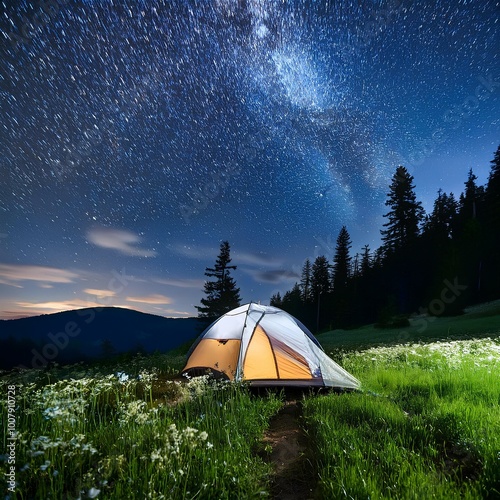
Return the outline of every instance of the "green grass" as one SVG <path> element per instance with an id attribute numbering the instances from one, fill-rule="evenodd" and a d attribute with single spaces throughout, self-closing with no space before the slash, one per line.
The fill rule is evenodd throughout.
<path id="1" fill-rule="evenodd" d="M 283 405 L 279 398 L 274 396 L 255 398 L 244 385 L 209 381 L 204 377 L 181 383 L 168 379 L 168 359 L 162 359 L 163 372 L 153 369 L 145 370 L 144 366 L 150 364 L 150 359 L 142 357 L 129 364 L 127 374 L 123 367 L 110 374 L 95 371 L 85 372 L 81 366 L 71 369 L 57 368 L 48 372 L 30 371 L 3 381 L 2 416 L 7 412 L 5 397 L 8 385 L 15 385 L 17 410 L 16 470 L 17 489 L 9 498 L 53 498 L 61 499 L 92 498 L 120 499 L 167 498 L 215 498 L 219 499 L 254 498 L 266 494 L 270 468 L 254 451 L 258 447 L 270 417 Z M 8 463 L 2 461 L 0 473 L 7 473 Z M 7 442 L 4 436 L 2 444 L 6 450 Z M 155 361 L 161 361 L 161 356 L 157 355 Z"/>
<path id="2" fill-rule="evenodd" d="M 271 465 L 262 459 L 262 437 L 270 419 L 283 405 L 279 396 L 254 397 L 245 385 L 194 379 L 181 383 L 171 378 L 182 366 L 184 357 L 178 352 L 125 358 L 90 366 L 78 365 L 6 374 L 1 378 L 2 454 L 7 450 L 7 387 L 15 385 L 16 411 L 16 490 L 6 498 L 17 499 L 135 498 L 212 499 L 270 497 Z M 500 319 L 493 304 L 472 309 L 458 318 L 436 318 L 422 335 L 410 343 L 349 350 L 339 343 L 339 331 L 320 336 L 328 353 L 362 382 L 363 393 L 304 397 L 304 429 L 309 436 L 309 456 L 318 480 L 317 498 L 394 499 L 500 498 Z M 381 331 L 369 327 L 341 333 L 351 337 L 350 347 L 398 340 L 401 332 Z M 479 338 L 430 342 L 431 338 L 475 337 Z M 0 463 L 2 478 L 10 466 L 5 458 Z"/>
<path id="3" fill-rule="evenodd" d="M 319 482 L 319 498 L 354 498 L 358 499 L 409 498 L 499 498 L 500 492 L 500 339 L 443 342 L 432 344 L 374 348 L 344 355 L 343 366 L 362 380 L 365 393 L 357 394 L 332 395 L 316 398 L 308 398 L 304 401 L 305 427 L 311 438 Z"/>

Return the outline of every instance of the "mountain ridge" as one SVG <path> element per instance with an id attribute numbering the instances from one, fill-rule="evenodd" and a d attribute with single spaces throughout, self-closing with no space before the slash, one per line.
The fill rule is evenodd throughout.
<path id="1" fill-rule="evenodd" d="M 115 307 L 101 307 L 97 308 L 86 308 L 22 318 L 0 320 L 0 368 L 9 369 L 19 365 L 28 368 L 42 368 L 50 362 L 69 363 L 96 359 L 124 353 L 166 351 L 174 349 L 198 336 L 199 332 L 199 324 L 196 318 L 167 318 L 130 309 Z"/>

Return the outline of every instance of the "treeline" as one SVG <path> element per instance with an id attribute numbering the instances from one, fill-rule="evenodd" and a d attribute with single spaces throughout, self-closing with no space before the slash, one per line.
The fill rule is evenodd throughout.
<path id="1" fill-rule="evenodd" d="M 346 328 L 373 322 L 383 326 L 397 326 L 405 324 L 410 314 L 450 315 L 461 314 L 465 305 L 500 298 L 500 145 L 491 162 L 491 169 L 486 186 L 477 185 L 477 178 L 471 169 L 465 182 L 465 188 L 457 200 L 453 193 L 446 193 L 439 189 L 432 212 L 426 215 L 416 196 L 412 177 L 404 166 L 398 167 L 392 179 L 386 201 L 388 211 L 384 216 L 387 220 L 381 232 L 383 245 L 374 251 L 367 246 L 353 256 L 351 238 L 345 226 L 339 231 L 334 256 L 319 256 L 313 262 L 306 260 L 302 269 L 301 280 L 282 296 L 278 293 L 272 296 L 270 303 L 285 310 L 298 318 L 314 331 L 329 328 Z"/>

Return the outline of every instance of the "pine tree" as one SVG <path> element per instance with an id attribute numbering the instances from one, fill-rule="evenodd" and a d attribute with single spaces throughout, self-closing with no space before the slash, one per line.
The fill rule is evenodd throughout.
<path id="1" fill-rule="evenodd" d="M 384 225 L 387 229 L 381 231 L 385 252 L 390 253 L 399 250 L 415 240 L 419 234 L 419 224 L 423 218 L 424 212 L 420 202 L 416 201 L 416 196 L 414 191 L 415 187 L 412 183 L 414 179 L 409 173 L 405 167 L 399 166 L 396 171 L 391 183 L 388 198 L 385 203 L 391 210 L 383 216 L 389 219 Z"/>
<path id="2" fill-rule="evenodd" d="M 312 274 L 312 268 L 310 260 L 306 259 L 302 269 L 302 273 L 300 285 L 301 289 L 302 297 L 303 302 L 310 302 L 312 299 L 312 290 L 311 286 Z"/>
<path id="3" fill-rule="evenodd" d="M 365 245 L 362 250 L 361 265 L 361 272 L 362 276 L 366 276 L 371 266 L 371 258 L 369 245 Z"/>
<path id="4" fill-rule="evenodd" d="M 318 256 L 313 264 L 312 269 L 312 273 L 311 286 L 314 300 L 317 300 L 318 296 L 325 293 L 329 292 L 330 286 L 329 271 L 330 267 L 327 260 L 325 256 Z"/>
<path id="5" fill-rule="evenodd" d="M 283 297 L 282 304 L 281 308 L 290 314 L 296 317 L 299 317 L 301 312 L 302 306 L 302 293 L 299 284 L 295 283 L 292 290 L 286 292 Z"/>
<path id="6" fill-rule="evenodd" d="M 459 206 L 459 213 L 462 224 L 466 224 L 467 220 L 477 218 L 480 211 L 480 206 L 483 200 L 484 194 L 484 188 L 476 184 L 477 177 L 473 172 L 472 167 L 468 173 L 468 177 L 465 183 L 465 191 L 460 195 Z"/>
<path id="7" fill-rule="evenodd" d="M 352 297 L 352 304 L 351 308 L 353 317 L 360 323 L 364 322 L 368 323 L 373 321 L 376 317 L 376 313 L 380 299 L 384 295 L 380 291 L 381 287 L 376 279 L 378 274 L 375 267 L 375 259 L 371 252 L 369 244 L 363 246 L 361 253 L 360 276 L 354 293 Z"/>
<path id="8" fill-rule="evenodd" d="M 382 269 L 384 261 L 385 256 L 385 250 L 383 246 L 381 246 L 375 250 L 373 256 L 371 260 L 372 262 L 372 268 L 381 269 Z"/>
<path id="9" fill-rule="evenodd" d="M 495 153 L 493 160 L 491 162 L 491 170 L 488 179 L 485 195 L 485 202 L 487 214 L 488 228 L 489 232 L 492 233 L 500 234 L 500 145 Z"/>
<path id="10" fill-rule="evenodd" d="M 484 221 L 484 188 L 477 185 L 477 177 L 471 168 L 468 173 L 464 191 L 460 196 L 458 213 L 455 219 L 453 230 L 453 236 L 457 257 L 457 265 L 453 272 L 461 282 L 467 286 L 467 290 L 461 294 L 459 298 L 453 302 L 453 308 L 458 311 L 469 301 L 480 300 L 482 292 L 483 272 L 483 266 L 485 262 L 484 247 L 485 226 Z"/>
<path id="11" fill-rule="evenodd" d="M 348 280 L 350 276 L 351 264 L 351 258 L 349 254 L 349 251 L 351 247 L 351 241 L 350 236 L 345 226 L 343 226 L 339 233 L 336 244 L 336 248 L 334 257 L 333 272 L 333 280 L 332 280 L 334 292 L 341 292 L 347 285 Z"/>
<path id="12" fill-rule="evenodd" d="M 195 306 L 198 311 L 198 319 L 205 321 L 213 320 L 240 305 L 239 288 L 236 288 L 236 284 L 234 280 L 230 275 L 230 269 L 236 270 L 236 266 L 230 266 L 230 247 L 228 241 L 223 241 L 220 246 L 220 253 L 216 261 L 214 268 L 206 268 L 205 275 L 216 280 L 211 281 L 205 281 L 204 290 L 206 297 L 201 299 L 202 306 Z"/>
<path id="13" fill-rule="evenodd" d="M 457 215 L 458 205 L 452 192 L 449 196 L 439 188 L 437 197 L 434 202 L 433 211 L 427 219 L 424 225 L 424 232 L 428 235 L 439 240 L 450 239 L 452 236 L 453 223 Z"/>
<path id="14" fill-rule="evenodd" d="M 448 194 L 439 189 L 433 207 L 431 214 L 427 216 L 424 224 L 418 261 L 421 290 L 427 297 L 435 297 L 440 296 L 443 286 L 443 281 L 457 275 L 460 271 L 459 258 L 457 251 L 458 245 L 454 238 L 456 221 L 458 214 L 458 205 L 452 193 Z M 453 309 L 446 303 L 446 313 L 453 314 Z"/>
<path id="15" fill-rule="evenodd" d="M 454 232 L 461 243 L 463 247 L 474 248 L 478 249 L 481 238 L 482 223 L 484 216 L 484 200 L 485 194 L 483 186 L 477 186 L 477 177 L 471 168 L 468 173 L 468 177 L 464 184 L 465 186 L 464 192 L 459 196 L 458 211 L 454 226 Z"/>
<path id="16" fill-rule="evenodd" d="M 278 293 L 272 295 L 270 299 L 270 306 L 279 307 L 277 308 L 282 308 L 282 304 L 283 300 L 282 300 L 280 292 L 276 292 Z"/>
<path id="17" fill-rule="evenodd" d="M 484 221 L 485 228 L 484 235 L 484 262 L 483 283 L 485 291 L 485 298 L 498 298 L 500 295 L 500 282 L 498 278 L 500 275 L 500 253 L 498 247 L 498 241 L 500 233 L 500 145 L 494 155 L 491 165 L 491 169 L 486 187 L 485 194 L 484 210 L 485 214 Z"/>

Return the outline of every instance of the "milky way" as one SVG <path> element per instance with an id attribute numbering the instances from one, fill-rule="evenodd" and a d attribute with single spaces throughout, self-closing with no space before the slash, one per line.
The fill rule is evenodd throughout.
<path id="1" fill-rule="evenodd" d="M 228 238 L 240 260 L 239 280 L 245 299 L 267 300 L 270 292 L 292 285 L 303 258 L 332 250 L 317 242 L 335 237 L 345 223 L 359 248 L 366 243 L 376 246 L 389 181 L 398 164 L 405 164 L 414 175 L 423 196 L 431 200 L 439 188 L 454 190 L 463 185 L 471 157 L 480 160 L 485 173 L 498 143 L 499 98 L 498 31 L 499 1 L 284 2 L 257 0 L 126 2 L 54 1 L 43 4 L 2 1 L 0 18 L 1 196 L 2 263 L 15 270 L 3 277 L 4 312 L 24 311 L 19 303 L 38 305 L 49 299 L 61 301 L 69 294 L 77 301 L 90 300 L 84 289 L 106 289 L 102 276 L 116 268 L 130 268 L 137 280 L 122 295 L 116 294 L 116 304 L 125 305 L 134 285 L 145 295 L 163 293 L 167 306 L 150 309 L 163 315 L 194 311 L 204 267 L 212 263 L 220 240 Z M 16 275 L 24 265 L 76 271 L 65 291 L 52 283 Z M 190 286 L 178 286 L 184 278 Z"/>

